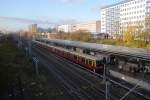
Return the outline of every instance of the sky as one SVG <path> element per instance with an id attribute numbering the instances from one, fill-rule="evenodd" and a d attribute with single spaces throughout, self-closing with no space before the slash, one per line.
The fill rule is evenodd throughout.
<path id="1" fill-rule="evenodd" d="M 3 24 L 11 24 L 7 21 L 11 19 L 11 23 L 13 19 L 16 21 L 16 18 L 32 20 L 41 21 L 46 21 L 53 24 L 54 23 L 60 24 L 67 23 L 74 23 L 83 21 L 96 20 L 100 20 L 100 7 L 101 7 L 105 5 L 111 4 L 115 2 L 118 2 L 118 0 L 0 0 L 0 20 Z M 27 21 L 22 21 L 22 23 L 25 22 Z"/>

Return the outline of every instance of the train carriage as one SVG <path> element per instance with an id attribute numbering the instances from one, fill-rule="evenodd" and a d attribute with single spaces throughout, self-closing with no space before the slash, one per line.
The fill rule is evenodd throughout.
<path id="1" fill-rule="evenodd" d="M 65 49 L 61 47 L 59 47 L 53 46 L 47 43 L 43 43 L 35 41 L 37 42 L 37 43 L 36 47 L 37 46 L 40 48 L 44 48 L 50 51 L 51 52 L 55 53 L 57 55 L 69 60 L 82 66 L 88 69 L 98 72 L 102 73 L 103 71 L 103 65 L 102 60 L 104 59 L 90 55 L 86 55 L 86 54 L 79 53 L 66 49 Z"/>
<path id="2" fill-rule="evenodd" d="M 87 68 L 92 70 L 98 69 L 100 70 L 103 71 L 103 67 L 105 66 L 103 65 L 105 63 L 105 64 L 113 65 L 113 66 L 119 66 L 117 67 L 120 71 L 130 72 L 130 73 L 143 73 L 144 71 L 145 73 L 150 73 L 150 50 L 149 49 L 131 49 L 131 48 L 127 48 L 127 47 L 120 47 L 120 46 L 110 46 L 110 45 L 94 44 L 94 43 L 84 43 L 85 42 L 67 41 L 67 40 L 57 40 L 56 38 L 55 40 L 48 40 L 48 39 L 37 39 L 37 41 L 39 41 L 40 43 L 44 43 L 42 44 L 44 48 L 46 48 L 52 52 L 73 62 L 79 64 Z M 123 56 L 127 54 L 128 55 L 132 56 L 133 60 L 138 60 L 136 58 L 137 56 L 140 57 L 141 60 L 140 61 L 143 62 L 144 61 L 144 63 L 143 64 L 139 62 L 135 61 L 134 62 L 131 62 L 129 61 L 130 59 L 128 59 L 128 61 L 125 60 L 125 59 L 122 59 L 125 60 L 126 63 L 119 62 L 118 59 L 116 58 L 116 52 L 118 54 L 119 53 L 119 56 L 120 56 L 120 54 L 123 55 Z M 103 58 L 105 58 L 105 56 L 102 55 L 100 55 L 100 57 L 98 55 L 96 55 L 97 57 L 93 56 L 95 54 L 91 55 L 91 53 L 88 52 L 87 50 L 92 49 L 92 50 L 97 52 L 97 51 L 101 51 L 102 50 L 103 51 L 103 50 L 107 52 L 107 51 L 110 51 L 110 53 L 111 55 L 109 55 L 109 57 L 108 57 L 109 59 L 107 59 L 107 57 L 106 57 L 106 61 L 105 62 Z M 79 52 L 80 50 L 76 48 L 84 48 L 83 52 Z M 72 49 L 69 49 L 71 45 Z M 43 44 L 46 44 L 46 46 L 44 45 Z M 147 59 L 146 61 L 144 59 Z M 113 54 L 112 54 L 113 51 Z M 147 61 L 148 60 L 148 62 Z"/>

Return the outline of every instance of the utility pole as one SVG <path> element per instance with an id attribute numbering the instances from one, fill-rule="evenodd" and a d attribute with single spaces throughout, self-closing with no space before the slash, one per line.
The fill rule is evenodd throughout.
<path id="1" fill-rule="evenodd" d="M 26 57 L 28 56 L 28 49 L 29 48 L 25 47 Z"/>
<path id="2" fill-rule="evenodd" d="M 104 68 L 103 73 L 103 81 L 105 85 L 105 100 L 110 100 L 109 96 L 110 97 L 109 89 L 110 91 L 109 87 L 110 89 L 110 83 L 107 79 L 107 75 L 110 74 L 108 72 L 108 68 L 106 68 L 107 60 L 104 56 L 103 61 Z"/>
<path id="3" fill-rule="evenodd" d="M 17 35 L 18 39 L 17 37 L 18 49 L 20 46 L 20 32 L 18 37 Z"/>
<path id="4" fill-rule="evenodd" d="M 31 48 L 32 44 L 31 43 L 32 39 L 31 41 L 29 38 L 28 43 L 29 55 L 31 55 L 31 51 L 32 53 Z"/>
<path id="5" fill-rule="evenodd" d="M 104 64 L 103 77 L 103 82 L 106 82 L 106 65 Z"/>
<path id="6" fill-rule="evenodd" d="M 24 100 L 23 88 L 22 85 L 21 76 L 19 75 L 17 76 L 19 88 L 21 98 L 20 96 L 20 99 L 23 100 Z"/>
<path id="7" fill-rule="evenodd" d="M 105 65 L 105 77 L 104 75 L 105 88 L 106 89 L 105 92 L 106 90 L 105 94 L 105 98 L 106 100 L 110 100 L 110 87 L 111 83 L 108 81 L 107 76 L 109 76 L 108 70 Z"/>
<path id="8" fill-rule="evenodd" d="M 110 88 L 109 90 L 110 84 L 110 82 L 106 80 L 106 85 L 105 83 L 106 87 L 106 94 L 105 95 L 106 99 L 104 100 L 110 100 L 109 95 L 110 95 L 109 92 Z"/>
<path id="9" fill-rule="evenodd" d="M 31 58 L 33 59 L 35 66 L 36 75 L 39 75 L 39 70 L 38 66 L 39 60 L 35 57 Z"/>
<path id="10" fill-rule="evenodd" d="M 104 56 L 103 60 L 103 64 L 104 68 L 103 73 L 103 81 L 105 84 L 106 80 L 106 58 Z"/>

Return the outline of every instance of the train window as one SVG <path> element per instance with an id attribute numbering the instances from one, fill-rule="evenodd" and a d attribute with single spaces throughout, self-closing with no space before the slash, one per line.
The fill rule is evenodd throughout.
<path id="1" fill-rule="evenodd" d="M 89 60 L 89 65 L 92 65 L 92 60 Z"/>
<path id="2" fill-rule="evenodd" d="M 64 56 L 66 56 L 66 52 L 64 52 Z"/>
<path id="3" fill-rule="evenodd" d="M 79 60 L 79 56 L 76 56 L 77 60 Z"/>
<path id="4" fill-rule="evenodd" d="M 92 65 L 91 63 L 92 67 L 94 65 L 94 61 L 92 59 Z"/>
<path id="5" fill-rule="evenodd" d="M 94 66 L 94 60 L 91 60 L 91 65 Z"/>
<path id="6" fill-rule="evenodd" d="M 89 64 L 89 60 L 87 58 L 86 60 L 86 64 Z"/>
<path id="7" fill-rule="evenodd" d="M 80 55 L 80 62 L 82 62 L 82 57 Z"/>

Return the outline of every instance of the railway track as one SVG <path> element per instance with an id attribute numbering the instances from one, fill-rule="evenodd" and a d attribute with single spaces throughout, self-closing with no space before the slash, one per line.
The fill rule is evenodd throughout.
<path id="1" fill-rule="evenodd" d="M 74 74 L 74 76 L 76 76 L 79 81 L 81 81 L 80 85 L 81 84 L 89 86 L 90 87 L 91 87 L 92 90 L 90 91 L 94 91 L 91 93 L 97 94 L 96 98 L 97 97 L 101 95 L 104 96 L 105 96 L 105 86 L 102 82 L 102 79 L 100 79 L 92 75 L 91 78 L 89 75 L 87 76 L 89 73 L 85 73 L 85 71 L 83 71 L 80 69 L 65 61 L 63 60 L 66 60 L 62 58 L 61 60 L 60 57 L 56 57 L 56 55 L 52 55 L 51 53 L 48 53 L 48 51 L 44 50 L 43 51 L 43 52 L 47 52 L 48 55 L 49 54 L 51 57 L 55 57 L 57 60 L 56 59 L 57 63 L 58 64 L 61 66 L 63 66 L 64 69 L 65 67 L 65 71 L 68 70 L 67 72 Z M 118 99 L 115 97 L 110 95 L 111 99 L 116 100 Z M 65 66 L 60 64 L 61 63 L 65 64 Z M 64 70 L 63 68 L 62 72 Z M 102 86 L 103 84 L 103 88 Z M 95 91 L 95 93 L 93 92 Z M 83 73 L 85 74 L 82 74 Z M 85 83 L 86 81 L 86 84 Z"/>
<path id="2" fill-rule="evenodd" d="M 97 91 L 99 90 L 94 90 L 92 93 L 92 94 L 85 92 L 85 90 L 78 87 L 80 85 L 86 85 L 82 83 L 87 82 L 88 86 L 92 86 L 94 82 L 95 83 L 99 83 L 100 82 L 95 79 L 92 79 L 88 76 L 84 75 L 82 72 L 82 74 L 78 71 L 82 71 L 78 69 L 80 68 L 75 68 L 75 66 L 71 64 L 68 65 L 67 64 L 67 62 L 63 61 L 64 60 L 65 60 L 63 57 L 63 60 L 60 59 L 58 60 L 60 61 L 55 62 L 51 62 L 51 64 L 47 62 L 48 63 L 44 65 L 47 66 L 49 65 L 54 67 L 52 67 L 53 68 L 47 67 L 56 77 L 57 78 L 62 82 L 63 87 L 67 90 L 69 91 L 67 92 L 75 98 L 75 100 L 80 99 L 85 100 L 83 99 L 88 100 L 92 100 L 91 96 L 87 96 L 90 94 L 91 95 L 97 94 Z M 70 76 L 69 77 L 69 78 L 64 78 L 69 76 L 70 75 L 66 70 L 65 71 L 64 73 L 64 69 L 56 69 L 55 67 L 59 68 L 58 66 L 54 66 L 55 64 L 61 63 L 61 62 L 66 64 L 67 65 L 67 66 L 63 66 L 63 68 L 67 69 L 69 72 L 70 73 L 71 73 L 78 77 L 81 80 L 74 81 L 77 79 L 75 78 Z M 108 78 L 109 81 L 115 85 L 121 86 L 119 87 L 122 88 L 127 91 L 130 90 L 130 88 L 115 81 L 110 78 Z M 135 91 L 131 92 L 136 95 L 141 96 L 145 99 L 143 100 L 150 100 L 150 98 L 139 92 Z M 100 88 L 104 88 L 104 89 L 99 91 L 100 95 L 101 95 L 105 96 L 105 91 L 103 90 L 106 88 L 102 87 Z M 100 77 L 99 80 L 100 80 L 104 77 L 95 74 L 94 72 L 93 75 L 93 76 Z M 84 76 L 85 78 L 84 80 L 83 77 L 79 76 L 79 74 Z M 77 70 L 75 71 L 80 73 L 75 73 L 74 71 L 71 70 Z M 46 57 L 47 58 L 49 58 L 48 55 L 46 55 Z M 95 88 L 91 87 L 93 88 L 89 91 L 91 91 Z M 51 60 L 48 61 L 54 60 L 53 59 L 52 57 Z M 99 88 L 99 86 L 97 86 L 95 87 Z M 69 82 L 68 79 L 71 79 Z M 58 65 L 61 66 L 62 66 L 61 64 Z M 52 56 L 54 57 L 57 55 L 53 56 L 55 55 Z M 101 99 L 99 100 L 102 100 L 102 96 Z M 41 61 L 44 62 L 44 61 L 45 60 Z M 67 67 L 69 66 L 70 68 Z M 74 69 L 69 69 L 72 68 Z M 42 60 L 41 58 L 40 60 Z M 92 81 L 92 85 L 91 83 Z M 93 85 L 95 86 L 95 84 Z"/>
<path id="3" fill-rule="evenodd" d="M 55 66 L 51 64 L 47 61 L 45 59 L 41 59 L 41 55 L 38 54 L 37 56 L 37 53 L 34 53 L 34 56 L 35 54 L 38 58 L 39 56 L 39 58 L 42 63 L 50 72 L 51 73 L 53 74 L 53 77 L 54 75 L 57 80 L 58 78 L 58 81 L 62 83 L 62 85 L 68 92 L 71 96 L 75 97 L 75 96 L 79 99 L 81 96 L 81 94 L 77 93 L 73 87 L 67 82 L 65 80 L 63 77 L 63 75 L 59 75 L 60 73 L 54 68 Z"/>
<path id="4" fill-rule="evenodd" d="M 86 81 L 90 86 L 94 86 L 92 88 L 94 89 L 92 89 L 94 94 L 94 90 L 96 95 L 97 94 L 101 93 L 102 96 L 102 93 L 104 97 L 105 95 L 105 90 L 104 92 L 105 88 L 103 87 L 95 86 L 96 85 L 92 83 L 99 83 L 99 81 L 92 79 L 88 76 L 88 77 L 85 76 L 87 75 L 83 76 L 87 78 L 85 78 L 84 78 L 79 75 L 82 73 L 76 73 L 73 71 L 71 70 L 76 70 L 76 72 L 82 71 L 80 70 L 72 65 L 73 64 L 68 64 L 68 63 L 64 61 L 64 58 L 60 59 L 60 57 L 56 58 L 56 59 L 60 61 L 57 63 L 66 63 L 64 64 L 68 66 L 64 66 L 63 64 L 63 68 L 67 68 L 65 69 L 69 70 L 70 73 L 74 73 L 76 77 L 77 76 L 79 77 L 77 78 L 84 81 L 80 83 L 82 83 Z M 138 92 L 134 91 L 133 93 L 137 95 L 144 96 L 144 98 L 149 100 L 149 97 L 146 96 Z M 110 95 L 112 99 L 116 100 L 115 99 L 117 98 Z M 110 79 L 109 78 L 110 82 L 114 83 L 114 81 Z M 57 56 L 52 54 L 51 56 L 55 57 Z M 129 90 L 129 88 L 124 88 L 127 90 Z M 98 88 L 104 88 L 102 89 L 96 89 Z M 123 86 L 121 85 L 119 84 L 119 86 Z M 46 52 L 46 50 L 43 51 Z M 116 82 L 115 83 L 116 85 Z"/>
<path id="5" fill-rule="evenodd" d="M 72 73 L 68 72 L 70 73 L 66 72 L 64 72 L 64 70 L 60 69 L 62 70 L 58 69 L 60 68 L 62 67 L 60 66 L 59 67 L 55 65 L 59 64 L 57 63 L 51 62 L 51 65 L 49 64 L 50 67 L 48 67 L 55 76 L 57 76 L 58 79 L 63 82 L 66 87 L 67 85 L 67 90 L 68 88 L 69 92 L 73 93 L 79 97 L 80 99 L 85 100 L 94 100 L 96 99 L 92 97 L 96 97 L 99 95 L 93 96 L 98 93 L 94 93 L 94 91 L 90 90 L 92 91 L 88 92 L 81 88 L 81 86 L 85 85 L 85 80 L 84 82 L 79 79 L 78 78 L 73 76 L 74 75 L 69 75 Z M 101 95 L 101 100 L 103 100 L 104 98 L 102 99 L 102 93 Z"/>

